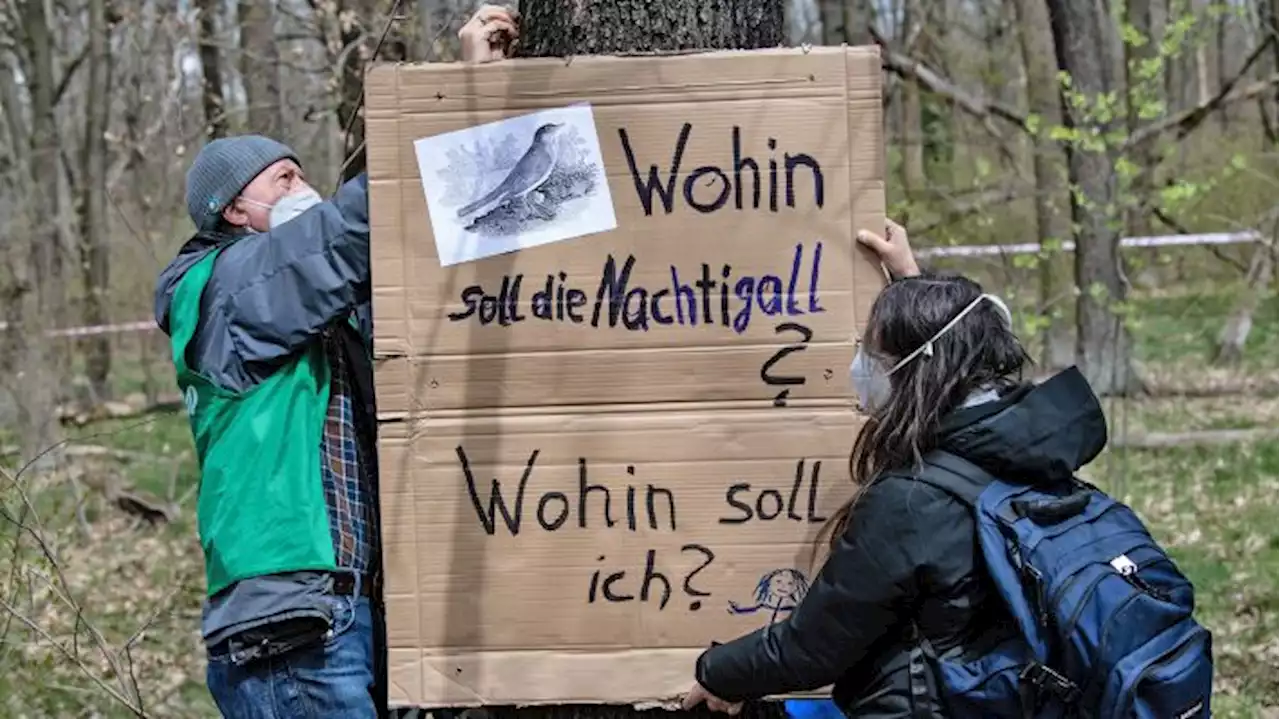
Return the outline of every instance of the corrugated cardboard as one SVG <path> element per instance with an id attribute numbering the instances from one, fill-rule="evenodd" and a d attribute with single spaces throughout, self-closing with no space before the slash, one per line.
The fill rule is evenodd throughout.
<path id="1" fill-rule="evenodd" d="M 392 705 L 639 703 L 671 699 L 692 685 L 694 659 L 703 648 L 786 616 L 787 601 L 756 595 L 761 584 L 784 596 L 809 577 L 813 538 L 849 490 L 847 459 L 857 425 L 847 378 L 855 340 L 884 276 L 853 238 L 857 228 L 883 228 L 884 199 L 879 58 L 875 48 L 815 48 L 636 58 L 611 57 L 512 61 L 479 67 L 384 65 L 371 72 L 366 86 L 382 503 Z M 413 146 L 417 139 L 575 102 L 592 106 L 618 229 L 442 269 L 438 261 Z M 520 307 L 552 276 L 586 292 L 588 316 L 610 257 L 618 268 L 634 257 L 628 287 L 671 288 L 673 267 L 691 282 L 706 269 L 712 279 L 775 276 L 784 291 L 781 315 L 755 311 L 742 332 L 721 323 L 720 295 L 713 291 L 712 323 L 651 325 L 645 330 L 609 325 L 607 300 L 598 325 L 531 318 L 507 326 L 449 319 L 473 284 L 496 296 L 505 277 L 523 276 Z M 688 126 L 678 183 L 699 167 L 718 166 L 727 182 L 743 179 L 741 210 L 732 186 L 722 209 L 699 213 L 677 195 L 669 214 L 658 202 L 647 214 L 619 140 L 624 128 L 641 174 L 654 165 L 665 180 L 678 138 Z M 707 204 L 721 192 L 715 173 L 705 172 L 691 186 L 696 201 Z M 786 159 L 802 153 L 815 161 L 821 172 L 821 205 L 812 167 L 795 163 L 788 193 Z M 752 173 L 743 156 L 760 168 L 761 201 L 754 207 Z M 777 203 L 770 207 L 770 160 L 776 163 Z M 511 520 L 490 502 L 498 486 Z M 742 305 L 730 291 L 730 316 Z"/>

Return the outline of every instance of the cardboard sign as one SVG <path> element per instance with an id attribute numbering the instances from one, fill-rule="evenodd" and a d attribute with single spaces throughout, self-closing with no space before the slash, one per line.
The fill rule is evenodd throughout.
<path id="1" fill-rule="evenodd" d="M 879 56 L 874 48 L 813 48 L 635 58 L 600 57 L 515 61 L 489 65 L 385 65 L 372 71 L 366 84 L 383 530 L 392 704 L 414 706 L 648 702 L 668 700 L 690 688 L 695 658 L 707 646 L 787 617 L 811 582 L 814 537 L 850 491 L 847 459 L 858 424 L 847 378 L 855 341 L 884 276 L 853 238 L 857 228 L 883 228 L 884 199 Z"/>

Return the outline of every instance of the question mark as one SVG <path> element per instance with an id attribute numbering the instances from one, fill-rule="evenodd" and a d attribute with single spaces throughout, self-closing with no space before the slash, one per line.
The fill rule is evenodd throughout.
<path id="1" fill-rule="evenodd" d="M 780 349 L 764 362 L 760 369 L 760 378 L 767 386 L 794 386 L 807 384 L 804 376 L 776 376 L 771 373 L 772 367 L 791 353 L 804 351 L 812 339 L 813 333 L 811 329 L 804 325 L 793 322 L 785 322 L 775 326 L 775 334 L 781 334 L 785 332 L 794 332 L 799 334 L 800 338 L 797 343 L 785 346 Z M 775 397 L 772 404 L 776 407 L 785 407 L 790 393 L 790 388 L 782 389 Z"/>
<path id="2" fill-rule="evenodd" d="M 687 544 L 681 547 L 681 553 L 691 550 L 700 552 L 704 555 L 705 559 L 702 564 L 689 573 L 685 578 L 683 584 L 684 590 L 688 595 L 702 597 L 710 596 L 710 593 L 694 589 L 691 585 L 694 576 L 707 567 L 715 558 L 714 553 L 706 547 L 698 544 Z M 701 600 L 695 600 L 690 603 L 690 609 L 695 611 L 701 608 L 702 604 Z"/>

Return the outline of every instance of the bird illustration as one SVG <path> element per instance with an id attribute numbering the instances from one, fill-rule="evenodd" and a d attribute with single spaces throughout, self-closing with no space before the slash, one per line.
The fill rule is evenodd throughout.
<path id="1" fill-rule="evenodd" d="M 550 176 L 556 165 L 559 146 L 558 135 L 566 126 L 562 123 L 545 123 L 536 130 L 529 147 L 503 180 L 493 189 L 478 199 L 458 210 L 456 215 L 460 218 L 475 214 L 486 214 L 507 201 L 521 201 L 540 214 L 546 214 L 534 205 L 530 205 L 530 197 Z"/>

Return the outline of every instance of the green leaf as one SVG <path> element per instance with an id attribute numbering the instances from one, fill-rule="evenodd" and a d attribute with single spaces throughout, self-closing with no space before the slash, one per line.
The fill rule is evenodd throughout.
<path id="1" fill-rule="evenodd" d="M 1078 139 L 1080 134 L 1078 129 L 1074 128 L 1070 128 L 1063 126 L 1055 126 L 1049 129 L 1049 139 L 1061 142 L 1073 142 Z"/>

